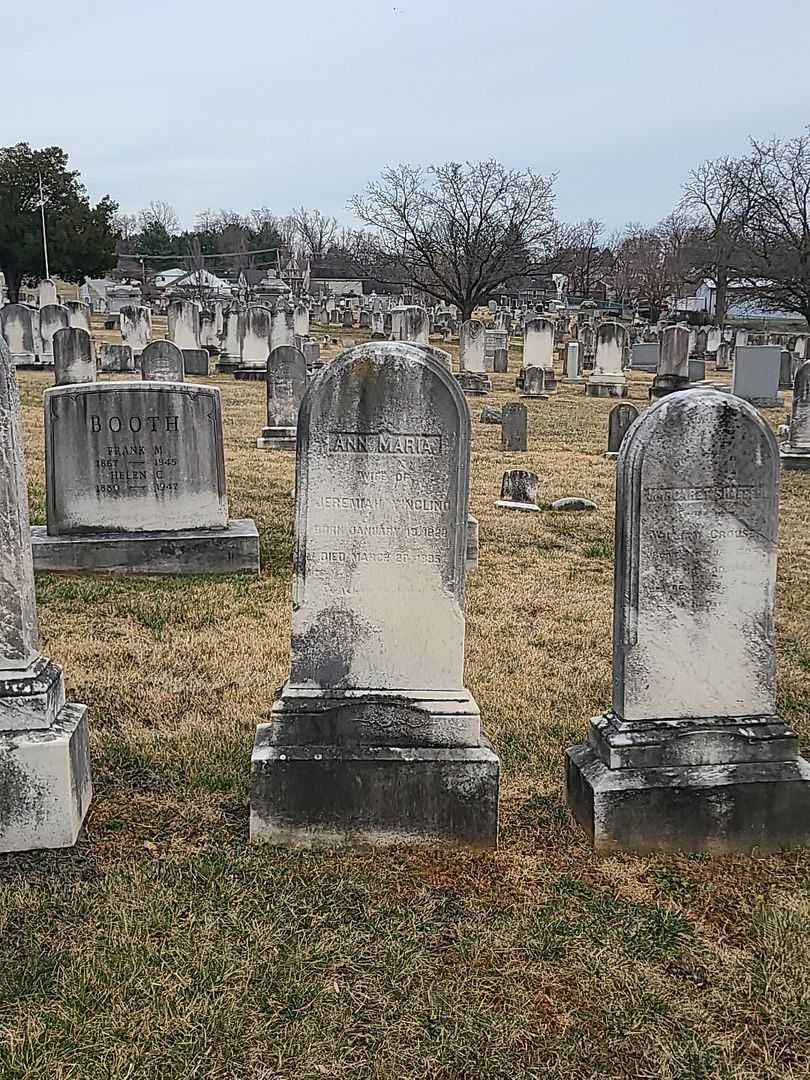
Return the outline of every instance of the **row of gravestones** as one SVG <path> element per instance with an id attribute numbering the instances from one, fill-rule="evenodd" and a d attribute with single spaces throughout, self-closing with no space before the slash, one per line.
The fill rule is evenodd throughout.
<path id="1" fill-rule="evenodd" d="M 481 730 L 479 709 L 464 682 L 464 579 L 476 548 L 469 512 L 470 416 L 462 391 L 444 364 L 409 344 L 359 346 L 343 354 L 312 381 L 299 413 L 290 674 L 272 708 L 270 723 L 259 723 L 252 757 L 251 837 L 258 841 L 292 845 L 442 841 L 493 847 L 497 838 L 499 761 Z M 810 766 L 799 756 L 797 739 L 776 713 L 774 615 L 779 467 L 774 435 L 750 405 L 727 394 L 702 389 L 668 395 L 641 415 L 624 437 L 617 478 L 612 708 L 590 722 L 587 741 L 566 753 L 566 792 L 570 809 L 599 849 L 767 850 L 810 840 Z M 0 584 L 0 850 L 61 846 L 74 842 L 91 796 L 85 708 L 65 704 L 61 669 L 39 653 L 16 382 L 7 351 L 0 347 L 0 537 L 4 571 Z M 50 389 L 45 410 L 75 432 L 75 445 L 50 445 L 49 470 L 80 454 L 107 455 L 105 467 L 130 469 L 135 480 L 176 450 L 181 429 L 192 439 L 206 427 L 202 416 L 181 400 L 144 402 L 140 412 L 104 408 L 93 385 Z M 190 398 L 203 393 L 208 410 L 219 407 L 210 388 L 171 387 Z"/>

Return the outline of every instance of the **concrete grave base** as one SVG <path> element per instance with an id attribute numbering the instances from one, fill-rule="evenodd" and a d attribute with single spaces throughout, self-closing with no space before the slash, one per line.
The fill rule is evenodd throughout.
<path id="1" fill-rule="evenodd" d="M 261 434 L 256 443 L 258 449 L 274 449 L 296 451 L 296 429 L 288 427 L 264 427 Z"/>
<path id="2" fill-rule="evenodd" d="M 235 379 L 241 381 L 249 380 L 262 381 L 266 381 L 266 367 L 237 367 L 231 370 Z M 219 371 L 225 370 L 220 362 Z"/>
<path id="3" fill-rule="evenodd" d="M 599 381 L 598 377 L 592 375 L 587 382 L 585 389 L 586 396 L 607 397 L 625 398 L 628 394 L 628 388 L 626 382 L 607 382 Z"/>
<path id="4" fill-rule="evenodd" d="M 500 499 L 495 502 L 496 507 L 520 511 L 539 512 L 539 507 L 533 504 Z"/>
<path id="5" fill-rule="evenodd" d="M 587 742 L 566 751 L 566 790 L 568 806 L 576 821 L 587 831 L 596 850 L 657 851 L 707 851 L 715 853 L 766 851 L 810 843 L 810 764 L 797 755 L 797 737 L 775 718 L 752 718 L 748 721 L 668 721 L 628 723 L 609 715 L 592 720 Z"/>
<path id="6" fill-rule="evenodd" d="M 560 380 L 563 385 L 581 385 L 584 381 L 581 377 L 573 378 L 567 378 L 565 377 Z"/>
<path id="7" fill-rule="evenodd" d="M 488 848 L 497 846 L 499 759 L 485 740 L 480 746 L 459 748 L 366 746 L 272 745 L 268 723 L 258 726 L 252 758 L 250 834 L 252 841 L 296 847 L 441 843 Z"/>
<path id="8" fill-rule="evenodd" d="M 72 846 L 76 841 L 92 797 L 88 744 L 87 707 L 76 704 L 64 704 L 49 727 L 0 732 L 0 853 Z"/>
<path id="9" fill-rule="evenodd" d="M 525 399 L 534 400 L 548 400 L 550 394 L 544 393 L 530 393 L 524 390 L 523 390 L 520 396 Z"/>
<path id="10" fill-rule="evenodd" d="M 810 470 L 810 453 L 801 453 L 792 451 L 788 448 L 780 448 L 780 460 L 783 468 L 789 471 Z"/>
<path id="11" fill-rule="evenodd" d="M 207 529 L 142 533 L 105 533 L 77 536 L 49 536 L 45 526 L 31 526 L 31 535 L 34 569 L 37 573 L 120 575 L 224 575 L 259 573 L 259 538 L 255 523 L 249 519 L 231 519 L 226 529 Z"/>

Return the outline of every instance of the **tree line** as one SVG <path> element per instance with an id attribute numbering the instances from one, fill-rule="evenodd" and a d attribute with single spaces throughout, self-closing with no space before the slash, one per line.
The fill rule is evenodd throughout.
<path id="1" fill-rule="evenodd" d="M 615 297 L 656 317 L 668 298 L 689 295 L 704 277 L 716 282 L 717 320 L 723 323 L 730 293 L 801 316 L 810 324 L 810 129 L 792 140 L 752 141 L 747 155 L 707 161 L 688 174 L 677 206 L 653 227 L 634 222 L 612 235 L 594 218 L 567 225 L 559 221 L 555 209 L 555 176 L 507 167 L 494 160 L 420 167 L 408 165 L 390 166 L 348 203 L 360 227 L 341 227 L 336 218 L 304 206 L 282 216 L 263 208 L 243 214 L 225 210 L 201 212 L 193 229 L 182 230 L 170 204 L 154 200 L 136 215 L 122 215 L 109 196 L 91 206 L 77 172 L 67 169 L 67 155 L 58 147 L 33 151 L 26 143 L 0 150 L 0 265 L 13 299 L 23 279 L 43 276 L 38 177 L 42 176 L 54 273 L 71 281 L 112 268 L 120 254 L 138 259 L 146 271 L 158 271 L 176 259 L 184 266 L 216 270 L 298 266 L 372 279 L 380 288 L 410 286 L 439 301 L 455 303 L 467 318 L 477 306 L 506 293 L 549 285 L 552 274 L 566 274 L 569 295 L 587 299 L 606 286 Z"/>

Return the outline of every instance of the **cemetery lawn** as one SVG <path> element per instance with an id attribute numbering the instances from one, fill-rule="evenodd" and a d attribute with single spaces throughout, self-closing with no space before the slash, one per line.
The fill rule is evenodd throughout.
<path id="1" fill-rule="evenodd" d="M 254 449 L 264 414 L 263 384 L 212 378 L 222 388 L 231 517 L 254 517 L 261 533 L 263 572 L 258 579 L 125 580 L 40 577 L 37 583 L 43 651 L 64 665 L 69 699 L 90 705 L 95 796 L 84 832 L 73 851 L 0 857 L 0 1078 L 6 1080 L 162 1080 L 241 1077 L 247 1080 L 533 1078 L 800 1078 L 810 1074 L 810 851 L 749 858 L 596 856 L 567 815 L 563 795 L 563 750 L 583 738 L 588 719 L 610 704 L 614 465 L 604 460 L 609 401 L 585 398 L 581 387 L 561 386 L 549 401 L 529 401 L 529 453 L 501 454 L 499 428 L 478 423 L 481 405 L 514 400 L 511 376 L 495 376 L 496 392 L 473 400 L 472 510 L 481 522 L 481 567 L 467 578 L 467 681 L 503 764 L 500 847 L 496 853 L 409 849 L 301 853 L 248 846 L 248 775 L 254 733 L 287 669 L 291 575 L 293 454 Z M 781 711 L 810 750 L 810 474 L 783 475 L 777 619 Z M 574 493 L 595 500 L 596 513 L 527 515 L 495 509 L 502 473 L 509 466 L 535 469 L 543 502 Z M 42 397 L 49 375 L 20 373 L 32 520 L 44 523 Z M 631 377 L 631 400 L 644 404 L 649 376 Z"/>

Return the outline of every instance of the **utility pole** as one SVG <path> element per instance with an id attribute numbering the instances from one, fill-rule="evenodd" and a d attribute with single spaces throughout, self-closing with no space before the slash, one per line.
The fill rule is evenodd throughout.
<path id="1" fill-rule="evenodd" d="M 43 190 L 42 175 L 40 171 L 39 177 L 40 207 L 41 211 L 42 231 L 45 272 L 45 278 L 49 280 L 49 266 L 44 206 L 45 206 Z"/>

